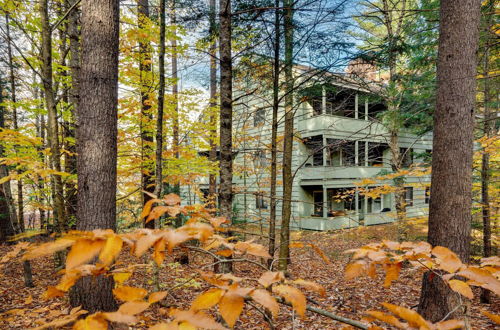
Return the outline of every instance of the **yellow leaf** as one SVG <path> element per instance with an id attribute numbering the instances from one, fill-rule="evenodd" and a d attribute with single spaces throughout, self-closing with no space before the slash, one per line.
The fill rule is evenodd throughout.
<path id="1" fill-rule="evenodd" d="M 123 286 L 118 288 L 113 289 L 113 292 L 115 296 L 119 299 L 123 301 L 129 302 L 131 301 L 142 300 L 147 294 L 147 290 L 143 289 L 144 288 L 139 288 L 127 286 Z"/>
<path id="2" fill-rule="evenodd" d="M 113 234 L 107 238 L 106 242 L 99 256 L 100 261 L 104 264 L 106 265 L 110 265 L 115 259 L 119 254 L 122 248 L 123 244 L 123 240 L 117 235 Z"/>
<path id="3" fill-rule="evenodd" d="M 119 273 L 115 273 L 113 274 L 113 278 L 116 284 L 122 285 L 127 279 L 129 279 L 132 274 L 133 273 L 121 272 Z"/>
<path id="4" fill-rule="evenodd" d="M 457 292 L 470 299 L 473 299 L 474 296 L 472 291 L 468 284 L 462 281 L 453 279 L 448 281 L 448 283 L 450 287 L 453 291 Z"/>
<path id="5" fill-rule="evenodd" d="M 195 311 L 204 309 L 208 309 L 217 304 L 221 299 L 224 293 L 224 290 L 216 288 L 211 288 L 200 295 L 194 300 L 191 306 L 191 309 Z"/>
<path id="6" fill-rule="evenodd" d="M 414 311 L 403 307 L 384 302 L 382 305 L 397 316 L 407 321 L 408 321 L 409 325 L 421 329 L 430 329 L 429 325 L 425 319 L 421 315 Z"/>
<path id="7" fill-rule="evenodd" d="M 30 295 L 25 299 L 24 304 L 25 304 L 27 305 L 32 303 L 33 302 L 33 298 L 32 295 Z"/>
<path id="8" fill-rule="evenodd" d="M 24 254 L 22 260 L 29 260 L 43 256 L 52 254 L 67 248 L 75 243 L 75 241 L 70 239 L 61 238 L 55 241 L 46 243 L 39 245 L 34 248 L 29 250 L 28 252 Z"/>
<path id="9" fill-rule="evenodd" d="M 104 240 L 79 239 L 72 247 L 66 258 L 66 269 L 69 270 L 90 261 L 99 254 L 104 245 Z"/>
<path id="10" fill-rule="evenodd" d="M 298 280 L 294 280 L 293 283 L 306 288 L 314 291 L 318 293 L 323 296 L 327 293 L 326 292 L 323 286 L 314 282 L 301 279 L 296 279 Z"/>
<path id="11" fill-rule="evenodd" d="M 264 273 L 263 273 L 259 279 L 258 282 L 262 285 L 267 288 L 269 286 L 273 284 L 281 281 L 284 280 L 284 276 L 282 272 L 276 272 L 268 271 Z"/>
<path id="12" fill-rule="evenodd" d="M 432 254 L 436 257 L 439 262 L 440 268 L 450 273 L 454 273 L 463 265 L 461 261 L 454 252 L 445 247 L 437 246 L 432 249 Z"/>
<path id="13" fill-rule="evenodd" d="M 272 313 L 274 317 L 278 317 L 277 316 L 279 312 L 279 305 L 276 301 L 267 290 L 261 289 L 256 289 L 250 293 L 251 298 L 266 308 Z"/>
<path id="14" fill-rule="evenodd" d="M 344 277 L 348 281 L 358 277 L 364 273 L 364 271 L 365 265 L 361 263 L 357 262 L 353 263 L 351 263 L 346 266 Z"/>
<path id="15" fill-rule="evenodd" d="M 500 315 L 493 314 L 487 311 L 482 310 L 481 313 L 486 316 L 495 323 L 498 324 L 500 324 Z"/>
<path id="16" fill-rule="evenodd" d="M 286 285 L 278 285 L 273 287 L 273 292 L 275 292 L 279 295 L 283 297 L 286 301 L 290 303 L 295 311 L 302 317 L 305 317 L 306 303 L 306 299 L 302 292 L 296 288 Z"/>
<path id="17" fill-rule="evenodd" d="M 370 315 L 376 319 L 381 321 L 395 326 L 401 329 L 405 329 L 405 324 L 404 324 L 397 319 L 397 318 L 392 315 L 388 314 L 378 311 L 367 311 L 366 314 Z"/>
<path id="18" fill-rule="evenodd" d="M 397 264 L 392 264 L 384 265 L 386 269 L 386 275 L 384 283 L 384 287 L 390 287 L 390 286 L 392 282 L 393 281 L 398 279 L 401 267 L 401 263 L 395 263 Z"/>
<path id="19" fill-rule="evenodd" d="M 159 291 L 161 292 L 157 292 L 151 293 L 149 297 L 148 296 L 148 301 L 150 304 L 155 303 L 163 299 L 167 296 L 168 292 L 166 291 Z"/>
<path id="20" fill-rule="evenodd" d="M 232 328 L 236 322 L 243 309 L 244 303 L 244 298 L 240 295 L 236 293 L 232 290 L 228 290 L 221 299 L 219 303 L 219 310 L 221 315 L 228 325 Z"/>
<path id="21" fill-rule="evenodd" d="M 143 301 L 129 301 L 119 306 L 118 312 L 121 313 L 128 315 L 134 315 L 142 312 L 147 309 L 150 305 L 150 303 Z"/>

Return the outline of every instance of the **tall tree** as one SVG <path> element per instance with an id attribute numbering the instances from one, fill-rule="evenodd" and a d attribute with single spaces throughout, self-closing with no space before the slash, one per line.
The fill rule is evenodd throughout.
<path id="1" fill-rule="evenodd" d="M 163 132 L 163 119 L 164 107 L 165 85 L 165 44 L 166 40 L 165 33 L 166 33 L 165 0 L 160 0 L 159 14 L 160 16 L 160 28 L 159 51 L 159 78 L 158 101 L 158 108 L 156 128 L 156 170 L 155 195 L 159 196 L 162 191 L 162 185 L 163 181 L 162 170 Z"/>
<path id="2" fill-rule="evenodd" d="M 217 104 L 216 96 L 217 92 L 217 61 L 216 56 L 217 42 L 216 33 L 217 35 L 216 16 L 216 4 L 215 0 L 210 0 L 209 5 L 209 27 L 210 47 L 209 51 L 210 61 L 210 104 L 209 102 L 210 110 L 210 116 L 209 120 L 211 129 L 210 132 L 210 145 L 209 160 L 215 163 L 217 160 L 217 128 L 216 130 L 217 119 L 215 111 Z M 216 183 L 216 175 L 212 173 L 209 176 L 209 199 L 215 209 L 216 203 L 217 186 Z"/>
<path id="3" fill-rule="evenodd" d="M 13 127 L 15 131 L 19 129 L 18 123 L 18 119 L 16 87 L 15 70 L 15 65 L 13 60 L 12 47 L 12 40 L 10 32 L 9 15 L 10 14 L 6 14 L 6 30 L 8 42 L 7 43 L 8 62 L 9 70 L 9 77 L 11 97 L 13 118 Z M 22 179 L 18 178 L 17 183 L 18 214 L 17 218 L 19 227 L 18 230 L 23 231 L 25 230 L 24 217 L 23 190 L 23 186 Z"/>
<path id="4" fill-rule="evenodd" d="M 15 217 L 15 211 L 13 212 L 11 192 L 10 189 L 10 180 L 5 182 L 0 185 L 0 243 L 6 241 L 8 237 L 15 233 L 13 223 L 13 217 Z M 0 78 L 0 130 L 5 129 L 5 107 L 3 101 L 4 94 L 3 93 L 4 84 L 1 75 Z M 0 178 L 8 177 L 8 167 L 4 164 L 0 164 Z M 3 145 L 0 144 L 0 157 L 4 157 L 4 150 Z"/>
<path id="5" fill-rule="evenodd" d="M 42 36 L 41 55 L 42 59 L 41 70 L 42 85 L 45 98 L 45 105 L 47 109 L 48 116 L 47 129 L 47 137 L 50 150 L 50 164 L 52 169 L 61 173 L 61 162 L 59 142 L 59 129 L 57 119 L 56 99 L 53 85 L 52 52 L 52 31 L 49 20 L 48 5 L 48 0 L 41 0 L 40 5 L 40 11 L 42 30 Z M 63 231 L 65 217 L 64 212 L 63 187 L 61 175 L 52 175 L 52 192 L 54 199 L 54 213 L 56 220 L 56 227 L 59 232 Z"/>
<path id="6" fill-rule="evenodd" d="M 219 15 L 220 19 L 219 40 L 220 66 L 220 176 L 219 197 L 220 215 L 232 221 L 232 202 L 233 198 L 232 185 L 233 166 L 232 147 L 232 117 L 233 113 L 232 86 L 232 66 L 231 37 L 232 33 L 231 20 L 231 0 L 219 0 Z M 232 263 L 226 262 L 221 265 L 221 272 L 230 272 L 232 267 Z"/>
<path id="7" fill-rule="evenodd" d="M 291 210 L 292 205 L 291 201 L 293 185 L 292 166 L 293 140 L 293 120 L 294 116 L 293 109 L 293 94 L 294 88 L 293 65 L 293 48 L 294 44 L 293 39 L 293 24 L 294 0 L 283 0 L 284 24 L 284 53 L 285 57 L 284 61 L 285 79 L 285 113 L 284 136 L 283 165 L 283 185 L 282 218 L 280 233 L 279 268 L 282 271 L 286 271 L 289 261 L 290 226 Z"/>
<path id="8" fill-rule="evenodd" d="M 77 161 L 78 183 L 77 229 L 82 230 L 107 229 L 116 229 L 116 195 L 117 173 L 117 115 L 118 81 L 119 13 L 119 0 L 87 0 L 82 2 L 81 33 L 82 38 L 80 82 L 80 101 L 77 113 L 77 145 L 78 157 Z M 71 306 L 81 306 L 90 312 L 115 310 L 116 306 L 112 291 L 114 284 L 113 277 L 89 276 L 78 281 L 70 296 Z"/>
<path id="9" fill-rule="evenodd" d="M 473 139 L 476 74 L 477 70 L 476 53 L 478 46 L 478 39 L 481 1 L 477 0 L 441 0 L 438 58 L 437 67 L 437 100 L 434 118 L 434 130 L 430 205 L 428 238 L 429 244 L 444 246 L 455 252 L 463 262 L 469 262 L 472 196 L 471 191 Z M 424 275 L 419 307 L 419 312 L 427 319 L 435 322 L 449 316 L 459 315 L 463 313 L 458 295 L 450 290 L 440 277 L 429 272 Z"/>
<path id="10" fill-rule="evenodd" d="M 151 47 L 148 40 L 140 38 L 139 41 L 139 64 L 140 84 L 141 106 L 141 120 L 140 124 L 141 130 L 141 141 L 142 175 L 141 175 L 143 195 L 143 205 L 152 198 L 148 193 L 153 193 L 155 189 L 150 159 L 152 154 L 153 135 L 149 124 L 152 120 L 151 105 L 150 97 L 152 88 L 151 83 L 152 82 Z M 137 16 L 139 29 L 146 29 L 149 18 L 149 0 L 138 0 Z M 154 228 L 154 222 L 150 221 L 144 225 L 149 228 Z"/>

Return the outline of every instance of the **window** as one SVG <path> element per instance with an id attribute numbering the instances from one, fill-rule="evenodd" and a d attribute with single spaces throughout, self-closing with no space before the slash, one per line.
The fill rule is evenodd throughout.
<path id="1" fill-rule="evenodd" d="M 311 104 L 313 109 L 313 114 L 314 116 L 321 115 L 322 113 L 322 99 L 314 99 L 316 100 L 312 100 Z"/>
<path id="2" fill-rule="evenodd" d="M 413 162 L 413 149 L 404 148 L 400 148 L 400 153 L 402 158 L 401 162 L 401 166 L 404 168 L 406 168 L 410 167 Z"/>
<path id="3" fill-rule="evenodd" d="M 265 116 L 266 114 L 265 109 L 261 108 L 260 108 L 256 110 L 254 114 L 254 127 L 256 127 L 262 125 L 265 121 Z"/>
<path id="4" fill-rule="evenodd" d="M 405 202 L 406 206 L 413 206 L 413 187 L 405 187 Z"/>
<path id="5" fill-rule="evenodd" d="M 260 193 L 256 194 L 256 208 L 259 209 L 266 209 L 268 208 L 268 204 L 266 199 L 264 198 L 263 193 Z"/>
<path id="6" fill-rule="evenodd" d="M 430 187 L 426 187 L 425 190 L 425 204 L 429 204 L 430 200 Z"/>

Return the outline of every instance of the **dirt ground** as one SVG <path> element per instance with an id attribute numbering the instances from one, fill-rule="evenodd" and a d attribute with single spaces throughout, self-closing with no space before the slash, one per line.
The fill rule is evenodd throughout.
<path id="1" fill-rule="evenodd" d="M 375 280 L 365 277 L 348 282 L 344 280 L 343 271 L 350 257 L 342 252 L 368 243 L 393 238 L 395 229 L 391 224 L 332 232 L 293 232 L 293 240 L 315 243 L 331 260 L 330 264 L 325 263 L 311 248 L 291 249 L 292 263 L 290 269 L 290 277 L 294 279 L 303 279 L 317 282 L 325 287 L 327 295 L 323 296 L 308 291 L 308 304 L 350 319 L 361 320 L 366 310 L 384 310 L 380 303 L 387 302 L 414 309 L 418 303 L 421 280 L 421 271 L 409 268 L 403 268 L 399 280 L 395 281 L 389 289 L 384 288 L 382 274 Z M 56 285 L 60 277 L 54 267 L 53 257 L 46 257 L 32 261 L 34 288 L 24 288 L 22 262 L 16 260 L 4 265 L 0 273 L 0 329 L 27 329 L 38 326 L 68 314 L 70 309 L 67 297 L 45 300 L 41 297 L 48 285 Z M 182 251 L 178 250 L 172 255 L 168 256 L 164 266 L 160 270 L 160 284 L 162 290 L 169 290 L 169 294 L 163 301 L 163 306 L 156 304 L 152 306 L 141 315 L 139 322 L 127 328 L 132 329 L 145 329 L 161 321 L 166 321 L 169 307 L 188 308 L 196 295 L 207 289 L 208 285 L 198 278 L 191 280 L 203 266 L 212 262 L 204 256 L 189 252 L 190 263 L 186 266 L 180 266 L 173 261 Z M 305 319 L 301 319 L 286 306 L 280 306 L 279 317 L 273 321 L 275 329 L 341 329 L 346 325 L 308 311 Z M 496 329 L 495 325 L 479 312 L 485 310 L 495 314 L 500 314 L 500 298 L 495 296 L 492 305 L 479 304 L 479 290 L 474 289 L 475 297 L 471 305 L 470 319 L 473 329 Z M 122 254 L 121 261 L 150 265 L 138 268 L 125 285 L 141 287 L 153 292 L 152 271 L 152 264 L 148 258 L 137 259 L 126 254 Z M 268 329 L 269 325 L 258 311 L 247 304 L 234 329 Z M 257 266 L 237 262 L 234 275 L 245 278 L 258 278 L 262 272 Z M 415 228 L 412 232 L 412 239 L 426 237 L 424 233 Z M 246 239 L 254 236 L 248 232 L 257 233 L 257 228 L 244 228 Z M 0 247 L 0 259 L 10 248 L 5 245 Z M 255 284 L 255 280 L 244 280 L 243 285 Z"/>

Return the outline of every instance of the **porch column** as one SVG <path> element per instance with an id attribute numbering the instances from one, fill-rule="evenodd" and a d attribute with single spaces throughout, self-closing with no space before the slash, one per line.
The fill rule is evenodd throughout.
<path id="1" fill-rule="evenodd" d="M 363 211 L 365 215 L 368 213 L 368 198 L 365 194 L 364 199 L 364 204 Z"/>
<path id="2" fill-rule="evenodd" d="M 322 114 L 326 114 L 326 90 L 324 86 L 322 86 Z"/>
<path id="3" fill-rule="evenodd" d="M 359 115 L 358 117 L 358 95 L 356 92 L 355 97 L 355 119 L 358 119 Z"/>
<path id="4" fill-rule="evenodd" d="M 323 185 L 323 218 L 326 218 L 327 216 L 327 189 L 325 185 Z"/>
<path id="5" fill-rule="evenodd" d="M 369 152 L 368 148 L 369 146 L 369 142 L 367 141 L 365 141 L 364 158 L 365 156 L 364 161 L 365 159 L 364 164 L 365 162 L 364 166 L 369 166 L 368 158 Z"/>
<path id="6" fill-rule="evenodd" d="M 322 153 L 323 151 L 323 166 L 327 166 L 327 155 L 328 157 L 327 151 L 326 144 L 327 146 L 326 138 L 324 134 L 322 137 L 322 144 L 323 148 Z"/>
<path id="7" fill-rule="evenodd" d="M 359 166 L 359 141 L 355 141 L 355 166 Z"/>
<path id="8" fill-rule="evenodd" d="M 355 213 L 358 217 L 359 215 L 359 190 L 356 186 L 355 193 Z"/>
<path id="9" fill-rule="evenodd" d="M 368 98 L 366 98 L 365 101 L 365 120 L 368 120 Z"/>

